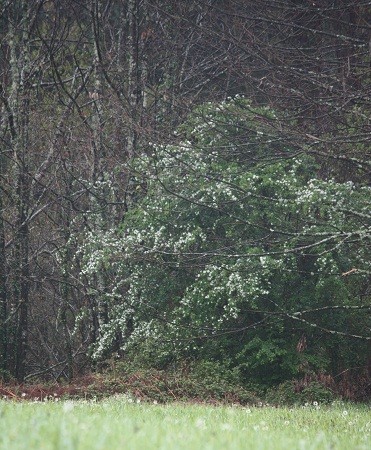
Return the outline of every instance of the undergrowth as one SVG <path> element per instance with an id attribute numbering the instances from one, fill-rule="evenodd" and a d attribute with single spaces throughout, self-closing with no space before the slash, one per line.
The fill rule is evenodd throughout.
<path id="1" fill-rule="evenodd" d="M 77 378 L 72 383 L 62 382 L 42 382 L 27 384 L 0 384 L 0 398 L 6 399 L 39 401 L 71 399 L 98 400 L 118 394 L 125 394 L 131 398 L 145 402 L 167 403 L 172 402 L 187 402 L 217 404 L 259 405 L 266 404 L 279 406 L 286 405 L 302 405 L 316 403 L 327 404 L 337 400 L 354 400 L 354 396 L 349 398 L 341 395 L 331 376 L 319 375 L 306 376 L 298 380 L 287 381 L 277 386 L 265 389 L 255 384 L 247 385 L 241 381 L 238 371 L 229 369 L 217 362 L 203 361 L 189 361 L 173 367 L 164 369 L 142 366 L 127 362 L 115 362 L 109 361 L 100 372 Z M 370 399 L 366 393 L 360 400 L 366 404 Z"/>

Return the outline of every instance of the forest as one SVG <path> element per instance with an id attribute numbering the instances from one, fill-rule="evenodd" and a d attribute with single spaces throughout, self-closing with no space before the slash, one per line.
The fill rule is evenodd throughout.
<path id="1" fill-rule="evenodd" d="M 370 399 L 371 389 L 371 241 L 371 2 L 364 0 L 106 0 L 0 0 L 0 377 L 4 382 L 41 380 L 68 381 L 113 365 L 135 364 L 163 370 L 198 365 L 235 376 L 243 386 L 264 390 L 292 380 L 323 383 L 350 399 Z"/>

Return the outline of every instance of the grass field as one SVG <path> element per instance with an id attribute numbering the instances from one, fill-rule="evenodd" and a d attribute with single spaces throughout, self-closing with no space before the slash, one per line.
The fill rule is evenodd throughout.
<path id="1" fill-rule="evenodd" d="M 294 408 L 250 407 L 252 408 L 176 404 L 162 405 L 137 403 L 125 397 L 117 397 L 98 402 L 71 401 L 26 402 L 16 402 L 8 401 L 0 402 L 0 448 L 5 450 L 28 449 L 78 450 L 169 449 L 286 449 L 342 449 L 350 450 L 371 448 L 371 411 L 368 407 L 341 404 L 330 407 L 311 405 L 301 408 Z"/>

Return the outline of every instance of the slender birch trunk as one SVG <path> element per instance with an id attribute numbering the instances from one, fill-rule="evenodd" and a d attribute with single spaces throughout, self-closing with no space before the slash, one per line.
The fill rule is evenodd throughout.
<path id="1" fill-rule="evenodd" d="M 7 370 L 7 343 L 8 339 L 7 332 L 7 303 L 6 272 L 7 263 L 6 263 L 5 240 L 5 233 L 3 215 L 3 204 L 1 186 L 0 188 L 0 379 L 5 378 Z M 0 175 L 2 172 L 2 156 L 0 153 Z"/>
<path id="2" fill-rule="evenodd" d="M 94 90 L 90 95 L 93 101 L 92 108 L 93 108 L 91 129 L 92 127 L 92 144 L 93 160 L 92 183 L 96 192 L 90 196 L 91 209 L 95 212 L 92 226 L 98 233 L 106 231 L 109 227 L 110 221 L 109 217 L 108 204 L 109 189 L 107 189 L 106 185 L 108 175 L 105 169 L 107 156 L 105 150 L 103 139 L 103 130 L 104 124 L 102 98 L 103 93 L 102 76 L 99 54 L 99 47 L 101 39 L 102 16 L 103 6 L 101 0 L 92 0 L 92 11 L 94 70 Z M 107 283 L 103 267 L 96 275 L 95 280 L 97 294 L 95 295 L 96 315 L 96 320 L 92 321 L 98 325 L 97 336 L 101 336 L 101 330 L 108 320 L 108 306 L 105 298 L 105 294 L 107 290 Z"/>
<path id="3" fill-rule="evenodd" d="M 139 85 L 140 77 L 138 65 L 138 13 L 139 15 L 137 0 L 128 0 L 127 22 L 128 26 L 128 35 L 127 39 L 128 45 L 128 91 L 129 111 L 130 115 L 129 120 L 127 142 L 127 156 L 129 160 L 134 156 L 137 142 L 137 133 L 136 129 L 137 123 L 137 111 L 138 103 Z"/>

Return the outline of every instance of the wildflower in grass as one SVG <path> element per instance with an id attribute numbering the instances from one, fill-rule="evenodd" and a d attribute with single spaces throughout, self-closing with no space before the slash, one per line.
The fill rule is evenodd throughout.
<path id="1" fill-rule="evenodd" d="M 23 393 L 22 392 L 21 397 L 25 398 L 23 397 L 26 397 L 26 393 Z"/>
<path id="2" fill-rule="evenodd" d="M 342 414 L 344 417 L 348 415 L 348 411 L 344 410 L 342 413 Z"/>
<path id="3" fill-rule="evenodd" d="M 248 415 L 249 414 L 251 413 L 251 409 L 250 408 L 246 408 L 245 411 Z"/>
<path id="4" fill-rule="evenodd" d="M 286 425 L 289 425 L 290 423 L 291 422 L 287 420 L 283 423 Z"/>
<path id="5" fill-rule="evenodd" d="M 136 399 L 136 403 L 138 404 L 142 401 L 139 399 L 140 398 Z"/>
<path id="6" fill-rule="evenodd" d="M 313 404 L 313 406 L 317 407 L 318 406 L 318 402 L 316 401 L 314 401 Z"/>
<path id="7" fill-rule="evenodd" d="M 153 402 L 154 405 L 157 405 L 158 403 L 157 399 L 156 401 L 155 399 Z"/>
<path id="8" fill-rule="evenodd" d="M 63 411 L 65 412 L 69 412 L 73 410 L 75 406 L 73 402 L 69 401 L 66 401 L 63 405 Z"/>
<path id="9" fill-rule="evenodd" d="M 195 424 L 197 428 L 204 429 L 206 428 L 206 424 L 204 419 L 200 418 L 198 419 L 197 419 Z"/>

